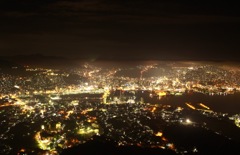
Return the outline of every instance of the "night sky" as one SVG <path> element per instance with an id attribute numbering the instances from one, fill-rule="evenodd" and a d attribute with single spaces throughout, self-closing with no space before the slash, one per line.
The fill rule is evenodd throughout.
<path id="1" fill-rule="evenodd" d="M 36 54 L 37 53 L 45 55 L 60 56 L 73 58 L 108 59 L 124 59 L 135 60 L 139 59 L 178 60 L 240 60 L 237 54 L 240 50 L 240 10 L 238 5 L 228 1 L 226 2 L 219 1 L 211 2 L 203 0 L 162 0 L 102 0 L 0 0 L 0 55 Z"/>

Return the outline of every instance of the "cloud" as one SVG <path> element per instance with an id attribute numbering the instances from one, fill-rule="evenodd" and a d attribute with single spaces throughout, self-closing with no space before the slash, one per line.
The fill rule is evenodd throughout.
<path id="1" fill-rule="evenodd" d="M 181 2 L 172 0 L 170 1 L 148 0 L 128 1 L 116 0 L 112 1 L 100 0 L 43 0 L 39 1 L 27 0 L 22 1 L 14 0 L 10 0 L 6 1 L 0 2 L 0 10 L 1 14 L 0 17 L 17 18 L 30 18 L 28 17 L 36 18 L 40 20 L 42 19 L 57 22 L 66 21 L 64 22 L 84 23 L 89 22 L 98 23 L 107 22 L 138 25 L 139 24 L 179 24 L 189 24 L 229 22 L 239 22 L 239 11 L 233 4 L 229 5 L 219 2 L 217 3 L 201 1 L 181 1 Z"/>
<path id="2" fill-rule="evenodd" d="M 103 11 L 107 11 L 116 9 L 116 5 L 109 4 L 99 0 L 84 0 L 82 1 L 61 1 L 54 3 L 48 7 L 50 8 L 48 9 L 64 10 L 64 11 L 66 10 L 72 12 L 70 11 L 77 12 L 82 12 L 86 11 L 90 12 Z"/>
<path id="3" fill-rule="evenodd" d="M 120 0 L 114 0 L 110 1 L 102 0 L 43 0 L 39 1 L 33 0 L 4 0 L 0 2 L 0 43 L 5 43 L 0 45 L 0 50 L 7 53 L 22 52 L 47 53 L 58 54 L 58 52 L 64 55 L 64 50 L 68 54 L 74 54 L 78 52 L 82 55 L 92 54 L 97 55 L 96 53 L 105 54 L 110 53 L 114 51 L 125 57 L 124 51 L 133 56 L 138 55 L 139 51 L 143 52 L 146 51 L 151 55 L 151 51 L 168 51 L 174 55 L 178 51 L 194 51 L 189 53 L 185 52 L 186 56 L 197 51 L 209 51 L 214 50 L 218 51 L 239 50 L 239 37 L 240 33 L 239 29 L 240 21 L 238 13 L 240 11 L 235 7 L 225 6 L 219 2 L 215 4 L 202 1 L 177 1 L 170 0 L 166 1 L 154 0 L 131 0 L 126 1 Z"/>

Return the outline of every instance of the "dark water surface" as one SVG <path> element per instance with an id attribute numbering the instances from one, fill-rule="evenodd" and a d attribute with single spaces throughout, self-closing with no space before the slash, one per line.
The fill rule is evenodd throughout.
<path id="1" fill-rule="evenodd" d="M 160 100 L 160 103 L 165 104 L 169 104 L 174 106 L 174 105 L 178 106 L 182 106 L 186 107 L 185 102 L 190 103 L 195 106 L 198 107 L 199 107 L 199 103 L 202 103 L 206 105 L 212 110 L 216 112 L 227 113 L 230 115 L 236 114 L 240 113 L 240 95 L 239 93 L 235 94 L 225 95 L 214 95 L 212 96 L 204 94 L 196 93 L 192 93 L 194 94 L 187 94 L 180 96 L 171 96 L 165 97 Z"/>

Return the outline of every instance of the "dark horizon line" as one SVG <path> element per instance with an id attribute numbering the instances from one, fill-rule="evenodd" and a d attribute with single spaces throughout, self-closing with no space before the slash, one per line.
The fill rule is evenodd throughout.
<path id="1" fill-rule="evenodd" d="M 75 60 L 92 61 L 200 61 L 219 62 L 236 62 L 240 63 L 240 58 L 230 58 L 226 59 L 222 58 L 188 58 L 166 57 L 168 56 L 161 58 L 153 58 L 131 57 L 133 56 L 125 58 L 121 57 L 104 57 L 106 58 L 100 57 L 96 58 L 92 57 L 69 57 L 57 55 L 48 55 L 37 53 L 33 53 L 35 54 L 25 54 L 7 55 L 0 55 L 0 59 L 16 59 L 17 61 L 18 57 L 20 59 L 36 58 L 35 59 L 39 58 L 40 61 L 42 58 L 57 59 Z"/>

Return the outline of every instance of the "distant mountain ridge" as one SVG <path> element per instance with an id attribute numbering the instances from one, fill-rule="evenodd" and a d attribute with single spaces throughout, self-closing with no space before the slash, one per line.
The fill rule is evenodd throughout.
<path id="1" fill-rule="evenodd" d="M 6 60 L 5 60 L 0 57 L 0 68 L 2 69 L 6 69 L 14 67 L 21 67 L 21 65 L 17 63 Z"/>
<path id="2" fill-rule="evenodd" d="M 0 57 L 1 58 L 6 61 L 14 62 L 15 63 L 19 64 L 23 66 L 44 67 L 53 68 L 63 67 L 67 65 L 70 66 L 74 66 L 76 65 L 75 61 L 64 57 L 54 56 L 47 56 L 40 54 L 32 54 L 30 55 L 22 55 L 8 56 L 4 56 Z"/>
<path id="3" fill-rule="evenodd" d="M 25 69 L 24 68 L 21 64 L 7 60 L 6 60 L 1 57 L 0 58 L 0 73 L 15 75 L 21 75 L 25 73 Z"/>

